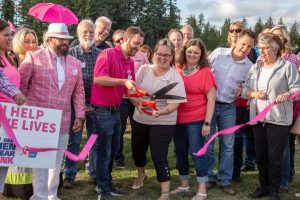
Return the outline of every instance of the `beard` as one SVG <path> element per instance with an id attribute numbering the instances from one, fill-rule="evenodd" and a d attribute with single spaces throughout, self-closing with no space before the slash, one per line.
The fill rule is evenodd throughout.
<path id="1" fill-rule="evenodd" d="M 131 45 L 129 44 L 127 44 L 127 54 L 130 56 L 135 56 L 136 52 L 137 54 L 138 49 L 136 48 L 131 47 Z"/>
<path id="2" fill-rule="evenodd" d="M 57 55 L 60 56 L 65 56 L 69 54 L 69 45 L 57 45 L 54 49 Z"/>
<path id="3" fill-rule="evenodd" d="M 85 38 L 79 37 L 79 41 L 82 46 L 83 44 L 83 46 L 88 48 L 92 47 L 95 43 L 95 39 L 93 38 Z"/>

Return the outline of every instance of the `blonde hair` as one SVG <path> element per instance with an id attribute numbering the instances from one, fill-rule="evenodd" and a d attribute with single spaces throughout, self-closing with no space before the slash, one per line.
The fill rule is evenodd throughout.
<path id="1" fill-rule="evenodd" d="M 270 31 L 270 33 L 274 33 L 273 32 L 278 29 L 282 31 L 284 39 L 284 43 L 281 45 L 283 45 L 283 49 L 285 53 L 289 53 L 289 54 L 293 52 L 293 48 L 290 42 L 290 37 L 288 32 L 284 26 L 282 25 L 277 25 L 273 27 Z"/>
<path id="2" fill-rule="evenodd" d="M 240 21 L 236 21 L 232 23 L 231 23 L 228 31 L 230 30 L 231 27 L 236 26 L 240 28 L 242 30 L 244 30 L 245 29 L 244 24 Z M 227 44 L 230 48 L 232 42 L 231 39 L 230 35 L 229 35 L 229 31 L 228 33 L 227 38 Z"/>
<path id="3" fill-rule="evenodd" d="M 25 37 L 27 34 L 31 33 L 35 36 L 37 45 L 38 47 L 38 39 L 37 35 L 34 30 L 27 28 L 22 28 L 18 30 L 14 36 L 12 43 L 13 47 L 13 52 L 17 54 L 24 54 L 26 51 L 24 47 Z"/>

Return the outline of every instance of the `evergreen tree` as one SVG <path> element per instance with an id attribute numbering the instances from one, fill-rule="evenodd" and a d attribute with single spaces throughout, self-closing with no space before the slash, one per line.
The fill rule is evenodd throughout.
<path id="1" fill-rule="evenodd" d="M 296 20 L 292 25 L 290 29 L 290 33 L 289 33 L 291 41 L 292 46 L 294 46 L 295 47 L 300 45 L 299 30 L 298 32 L 299 28 L 299 25 Z"/>
<path id="2" fill-rule="evenodd" d="M 200 13 L 198 17 L 198 25 L 200 32 L 199 36 L 200 34 L 200 38 L 203 31 L 205 23 L 205 17 L 203 13 Z"/>
<path id="3" fill-rule="evenodd" d="M 7 21 L 8 20 L 10 20 L 12 22 L 14 21 L 15 7 L 14 1 L 12 0 L 2 0 L 1 7 L 1 18 L 2 18 Z"/>
<path id="4" fill-rule="evenodd" d="M 194 15 L 191 15 L 188 19 L 187 17 L 187 21 L 186 23 L 188 24 L 193 28 L 194 32 L 194 37 L 197 38 L 201 38 L 201 30 L 200 30 L 198 25 L 197 22 L 197 21 Z"/>
<path id="5" fill-rule="evenodd" d="M 243 16 L 242 22 L 245 28 L 247 29 L 248 27 L 248 23 L 246 18 L 244 17 Z"/>
<path id="6" fill-rule="evenodd" d="M 254 33 L 257 35 L 262 32 L 262 31 L 264 27 L 263 22 L 262 24 L 261 18 L 258 18 L 258 20 L 255 25 L 254 28 Z"/>
<path id="7" fill-rule="evenodd" d="M 222 26 L 220 32 L 221 30 L 220 40 L 220 44 L 225 44 L 227 43 L 227 39 L 230 26 L 231 22 L 230 18 L 226 18 L 223 25 Z"/>
<path id="8" fill-rule="evenodd" d="M 265 26 L 268 26 L 273 27 L 274 25 L 272 17 L 270 16 L 265 24 Z"/>

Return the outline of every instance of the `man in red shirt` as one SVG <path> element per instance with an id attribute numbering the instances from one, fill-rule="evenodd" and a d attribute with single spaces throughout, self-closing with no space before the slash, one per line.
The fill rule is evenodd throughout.
<path id="1" fill-rule="evenodd" d="M 113 195 L 118 196 L 122 195 L 122 192 L 113 187 L 111 173 L 113 165 L 113 161 L 119 146 L 121 128 L 120 113 L 120 107 L 121 101 L 125 93 L 126 88 L 130 91 L 135 92 L 135 82 L 134 64 L 130 56 L 134 56 L 138 51 L 144 40 L 144 34 L 139 27 L 133 27 L 131 26 L 125 31 L 123 43 L 113 48 L 103 50 L 97 59 L 94 71 L 94 82 L 92 88 L 91 103 L 95 110 L 95 131 L 99 136 L 98 140 L 96 180 L 98 184 L 96 188 L 99 193 L 100 199 L 111 200 Z"/>

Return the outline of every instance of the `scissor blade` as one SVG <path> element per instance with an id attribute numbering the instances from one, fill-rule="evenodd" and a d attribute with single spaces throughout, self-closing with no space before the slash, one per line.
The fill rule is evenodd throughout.
<path id="1" fill-rule="evenodd" d="M 171 99 L 182 100 L 187 99 L 185 97 L 174 95 L 163 95 L 158 98 L 156 99 Z"/>
<path id="2" fill-rule="evenodd" d="M 175 82 L 173 83 L 168 85 L 162 88 L 151 95 L 150 98 L 152 100 L 159 99 L 160 97 L 168 92 L 175 87 L 178 83 L 179 82 Z"/>

